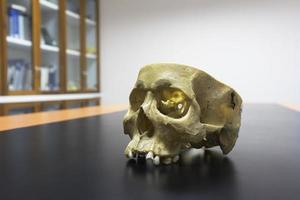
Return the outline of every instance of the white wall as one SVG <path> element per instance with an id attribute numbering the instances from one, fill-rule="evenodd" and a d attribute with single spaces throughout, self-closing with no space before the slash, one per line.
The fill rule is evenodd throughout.
<path id="1" fill-rule="evenodd" d="M 128 102 L 128 95 L 136 79 L 139 68 L 146 64 L 161 62 L 173 62 L 197 66 L 236 89 L 246 102 L 281 102 L 300 103 L 300 0 L 150 0 L 101 0 L 101 75 L 103 98 L 103 104 L 121 103 Z"/>

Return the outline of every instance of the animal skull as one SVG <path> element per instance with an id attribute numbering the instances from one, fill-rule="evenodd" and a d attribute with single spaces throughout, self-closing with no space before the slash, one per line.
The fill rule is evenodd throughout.
<path id="1" fill-rule="evenodd" d="M 139 73 L 138 78 L 129 98 L 130 102 L 130 106 L 128 111 L 124 118 L 124 133 L 129 135 L 131 139 L 125 151 L 127 157 L 132 158 L 139 156 L 146 156 L 146 159 L 152 159 L 155 164 L 163 163 L 168 164 L 178 161 L 180 152 L 185 149 L 207 147 L 220 146 L 223 153 L 226 154 L 230 152 L 234 146 L 237 138 L 240 125 L 242 99 L 233 89 L 218 81 L 203 71 L 187 66 L 176 64 L 152 64 L 142 68 Z"/>

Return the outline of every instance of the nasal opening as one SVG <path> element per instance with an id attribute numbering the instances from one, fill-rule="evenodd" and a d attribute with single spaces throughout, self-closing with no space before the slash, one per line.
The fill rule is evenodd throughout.
<path id="1" fill-rule="evenodd" d="M 148 118 L 145 113 L 142 107 L 141 107 L 139 111 L 138 117 L 137 120 L 137 124 L 138 130 L 141 135 L 147 135 L 149 137 L 153 136 L 154 128 L 153 124 L 152 123 Z"/>

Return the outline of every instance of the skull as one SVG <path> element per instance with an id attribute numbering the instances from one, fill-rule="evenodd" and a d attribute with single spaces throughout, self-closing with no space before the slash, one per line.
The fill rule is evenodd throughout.
<path id="1" fill-rule="evenodd" d="M 192 67 L 176 64 L 152 64 L 144 67 L 140 70 L 137 81 L 129 97 L 130 105 L 127 113 L 123 119 L 124 133 L 129 135 L 131 139 L 125 151 L 125 155 L 130 158 L 141 157 L 146 157 L 146 159 L 152 159 L 155 164 L 163 163 L 168 164 L 178 161 L 180 152 L 190 148 L 195 148 L 220 146 L 223 153 L 226 154 L 230 152 L 234 146 L 237 138 L 240 125 L 242 99 L 233 89 L 215 79 L 203 71 Z"/>

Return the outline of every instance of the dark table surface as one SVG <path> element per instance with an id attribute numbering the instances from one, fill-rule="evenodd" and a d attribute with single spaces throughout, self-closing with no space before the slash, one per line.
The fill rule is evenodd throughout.
<path id="1" fill-rule="evenodd" d="M 122 134 L 122 118 L 125 112 L 121 112 L 100 116 L 8 131 L 0 135 L 0 200 L 13 199 L 37 199 L 41 200 L 54 199 L 170 199 L 273 199 L 300 199 L 300 113 L 275 105 L 245 105 L 240 136 L 234 149 L 228 156 L 223 156 L 218 148 L 204 151 L 200 150 L 194 150 L 184 153 L 179 163 L 169 166 L 153 166 L 142 161 L 136 162 L 130 162 L 124 157 L 123 152 L 129 140 L 128 136 Z"/>

